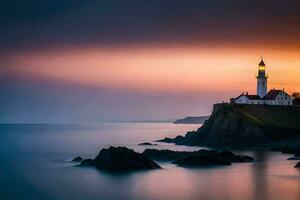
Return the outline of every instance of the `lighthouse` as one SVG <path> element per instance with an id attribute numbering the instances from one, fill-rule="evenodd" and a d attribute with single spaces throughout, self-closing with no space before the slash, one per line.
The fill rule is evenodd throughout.
<path id="1" fill-rule="evenodd" d="M 263 98 L 267 93 L 267 82 L 268 76 L 266 72 L 266 66 L 263 60 L 263 58 L 262 57 L 258 67 L 258 70 L 256 78 L 257 78 L 257 95 L 261 98 Z"/>
<path id="2" fill-rule="evenodd" d="M 273 89 L 268 92 L 267 91 L 267 82 L 268 76 L 266 72 L 266 66 L 262 58 L 259 64 L 258 65 L 258 70 L 256 78 L 257 80 L 257 94 L 253 95 L 252 95 L 247 92 L 243 92 L 242 94 L 235 98 L 230 98 L 230 102 L 234 104 L 252 104 L 261 105 L 282 106 L 289 106 L 293 105 L 293 101 L 292 97 L 283 90 Z"/>

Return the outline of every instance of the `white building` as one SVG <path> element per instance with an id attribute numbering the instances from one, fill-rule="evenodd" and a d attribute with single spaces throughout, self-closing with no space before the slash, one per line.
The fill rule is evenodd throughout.
<path id="1" fill-rule="evenodd" d="M 255 95 L 249 95 L 248 93 L 244 93 L 235 98 L 231 99 L 231 102 L 237 104 L 257 104 L 276 105 L 293 105 L 293 101 L 291 97 L 283 90 L 279 90 L 273 89 L 268 92 L 267 91 L 267 82 L 268 76 L 266 72 L 266 66 L 263 60 L 262 58 L 259 64 L 258 72 L 256 77 L 257 79 L 257 94 Z"/>
<path id="2" fill-rule="evenodd" d="M 264 100 L 264 104 L 271 105 L 293 105 L 293 101 L 291 97 L 283 90 L 279 90 L 271 89 L 263 99 Z"/>
<path id="3" fill-rule="evenodd" d="M 234 99 L 234 103 L 239 104 L 264 104 L 264 101 L 257 95 L 249 95 L 248 93 L 243 94 L 245 93 L 242 94 L 236 98 Z"/>

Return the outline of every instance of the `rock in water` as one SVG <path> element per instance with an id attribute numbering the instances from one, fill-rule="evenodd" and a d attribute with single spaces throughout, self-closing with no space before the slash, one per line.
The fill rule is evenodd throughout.
<path id="1" fill-rule="evenodd" d="M 172 161 L 185 157 L 185 156 L 193 154 L 193 152 L 183 152 L 167 150 L 148 149 L 147 149 L 145 149 L 145 151 L 141 154 L 148 158 L 155 160 L 166 161 Z"/>
<path id="2" fill-rule="evenodd" d="M 295 168 L 300 168 L 300 162 L 298 162 L 295 166 Z"/>
<path id="3" fill-rule="evenodd" d="M 155 149 L 146 149 L 142 154 L 147 157 L 154 160 L 169 161 L 173 161 L 178 160 L 184 158 L 188 156 L 192 156 L 213 157 L 218 157 L 224 160 L 226 160 L 230 162 L 253 162 L 254 160 L 253 158 L 249 156 L 237 155 L 229 151 L 224 151 L 220 152 L 215 150 L 207 150 L 203 149 L 196 151 L 191 152 L 183 151 L 160 150 Z"/>
<path id="4" fill-rule="evenodd" d="M 99 153 L 94 160 L 94 164 L 96 168 L 106 170 L 134 170 L 153 169 L 157 169 L 161 168 L 160 166 L 153 161 L 147 158 L 141 154 L 134 151 L 125 147 L 110 147 L 107 149 L 102 149 Z"/>
<path id="5" fill-rule="evenodd" d="M 180 166 L 198 166 L 196 167 L 203 166 L 213 166 L 226 165 L 230 165 L 232 164 L 228 161 L 217 156 L 203 156 L 191 155 L 193 156 L 188 156 L 186 157 L 173 162 L 173 164 L 177 164 Z"/>
<path id="6" fill-rule="evenodd" d="M 286 160 L 300 160 L 300 157 L 290 157 Z"/>
<path id="7" fill-rule="evenodd" d="M 165 137 L 164 139 L 158 140 L 155 142 L 160 142 L 173 143 L 178 144 L 184 140 L 185 138 L 182 136 L 178 136 L 175 138 L 171 138 Z"/>
<path id="8" fill-rule="evenodd" d="M 93 159 L 86 159 L 82 161 L 79 166 L 94 166 L 94 164 L 95 164 Z"/>
<path id="9" fill-rule="evenodd" d="M 144 146 L 157 146 L 157 144 L 153 144 L 148 142 L 143 142 L 145 143 L 140 143 L 137 145 Z"/>
<path id="10" fill-rule="evenodd" d="M 76 162 L 80 162 L 84 159 L 83 158 L 79 156 L 75 158 L 71 161 Z"/>
<path id="11" fill-rule="evenodd" d="M 220 157 L 231 162 L 254 162 L 254 159 L 252 157 L 243 155 L 237 155 L 229 151 L 224 151 L 219 154 Z"/>

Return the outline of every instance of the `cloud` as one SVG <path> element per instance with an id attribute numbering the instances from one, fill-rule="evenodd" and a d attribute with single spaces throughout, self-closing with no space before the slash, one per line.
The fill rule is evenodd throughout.
<path id="1" fill-rule="evenodd" d="M 275 0 L 258 1 L 216 0 L 153 0 L 149 1 L 133 0 L 88 0 L 84 1 L 76 0 L 47 0 L 43 1 L 33 0 L 24 1 L 14 0 L 2 4 L 0 10 L 0 22 L 1 26 L 0 39 L 0 49 L 5 50 L 22 48 L 26 49 L 30 48 L 56 46 L 88 45 L 93 44 L 105 46 L 118 45 L 148 44 L 175 43 L 197 43 L 211 45 L 240 45 L 244 43 L 250 45 L 254 43 L 285 45 L 293 46 L 299 45 L 298 38 L 300 31 L 298 24 L 300 17 L 300 2 L 292 0 L 283 1 Z"/>

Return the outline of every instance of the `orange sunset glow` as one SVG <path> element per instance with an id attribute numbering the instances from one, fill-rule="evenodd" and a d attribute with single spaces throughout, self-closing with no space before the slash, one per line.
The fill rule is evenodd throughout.
<path id="1" fill-rule="evenodd" d="M 300 80 L 298 77 L 300 70 L 299 66 L 300 60 L 300 51 L 248 49 L 226 48 L 219 49 L 215 48 L 188 47 L 182 48 L 145 48 L 133 48 L 111 49 L 107 50 L 99 48 L 67 49 L 62 49 L 37 52 L 36 51 L 14 55 L 11 59 L 16 67 L 11 66 L 10 69 L 18 73 L 37 77 L 52 78 L 74 82 L 82 84 L 112 88 L 120 88 L 145 91 L 186 92 L 209 91 L 232 91 L 232 95 L 242 90 L 254 91 L 255 75 L 260 55 L 264 55 L 267 65 L 267 71 L 271 76 L 269 85 L 272 87 L 284 86 L 287 91 L 291 92 L 299 90 Z M 239 84 L 239 89 L 233 86 Z"/>

